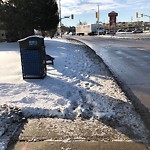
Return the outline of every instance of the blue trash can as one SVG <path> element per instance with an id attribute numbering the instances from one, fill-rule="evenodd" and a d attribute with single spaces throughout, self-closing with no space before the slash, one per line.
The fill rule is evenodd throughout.
<path id="1" fill-rule="evenodd" d="M 21 59 L 22 71 L 23 79 L 43 79 L 46 75 L 46 57 L 44 41 L 44 37 L 40 36 L 30 36 L 24 39 L 19 40 L 20 51 Z"/>

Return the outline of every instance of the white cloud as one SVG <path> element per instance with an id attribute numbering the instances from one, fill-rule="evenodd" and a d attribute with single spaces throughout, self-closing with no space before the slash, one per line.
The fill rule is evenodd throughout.
<path id="1" fill-rule="evenodd" d="M 63 6 L 67 6 L 76 5 L 81 3 L 81 0 L 60 0 L 61 4 Z M 58 0 L 56 0 L 58 1 L 60 1 Z"/>
<path id="2" fill-rule="evenodd" d="M 149 2 L 145 2 L 145 0 L 121 0 L 123 1 L 119 0 L 60 0 L 61 2 L 62 14 L 63 16 L 73 14 L 82 14 L 90 12 L 97 11 L 97 5 L 99 5 L 99 9 L 102 10 L 113 10 L 126 8 L 131 9 L 142 9 L 147 6 L 150 6 Z"/>
<path id="3" fill-rule="evenodd" d="M 88 13 L 89 12 L 97 11 L 97 6 L 99 3 L 99 9 L 102 10 L 114 9 L 115 8 L 122 7 L 122 5 L 118 3 L 114 2 L 114 0 L 104 0 L 106 1 L 102 0 L 61 0 L 62 11 L 62 15 L 76 14 Z"/>
<path id="4" fill-rule="evenodd" d="M 114 0 L 87 0 L 84 2 L 93 3 L 100 4 L 100 3 L 104 4 L 102 3 L 114 3 Z"/>

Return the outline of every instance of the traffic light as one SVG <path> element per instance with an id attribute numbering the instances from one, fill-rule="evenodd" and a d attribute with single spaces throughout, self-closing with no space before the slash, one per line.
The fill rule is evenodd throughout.
<path id="1" fill-rule="evenodd" d="M 136 12 L 136 18 L 138 18 L 138 12 Z"/>
<path id="2" fill-rule="evenodd" d="M 99 16 L 98 12 L 96 12 L 96 18 L 100 17 Z"/>
<path id="3" fill-rule="evenodd" d="M 71 15 L 71 19 L 74 19 L 74 15 L 72 13 Z"/>
<path id="4" fill-rule="evenodd" d="M 141 17 L 145 16 L 143 15 L 145 14 L 141 14 Z"/>

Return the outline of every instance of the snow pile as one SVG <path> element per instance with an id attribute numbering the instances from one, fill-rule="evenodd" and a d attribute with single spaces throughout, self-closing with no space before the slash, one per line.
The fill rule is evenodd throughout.
<path id="1" fill-rule="evenodd" d="M 99 120 L 108 125 L 112 127 L 118 128 L 118 130 L 123 130 L 125 126 L 129 128 L 133 134 L 137 135 L 146 135 L 147 131 L 144 126 L 140 118 L 136 113 L 132 104 L 118 86 L 103 63 L 95 53 L 85 46 L 81 44 L 77 43 L 71 43 L 63 39 L 52 39 L 47 38 L 45 41 L 46 49 L 46 53 L 50 55 L 55 58 L 54 62 L 54 66 L 47 65 L 47 76 L 42 80 L 37 79 L 33 79 L 23 80 L 22 78 L 20 56 L 18 43 L 0 43 L 0 71 L 1 69 L 0 78 L 0 104 L 6 104 L 12 106 L 16 106 L 21 109 L 25 117 L 54 117 L 68 119 L 72 120 L 77 118 L 90 119 L 95 119 Z"/>
<path id="2" fill-rule="evenodd" d="M 110 76 L 108 72 L 102 62 L 96 57 L 94 53 L 87 49 L 87 51 L 83 45 L 71 44 L 61 40 L 46 40 L 46 52 L 56 58 L 55 59 L 54 66 L 47 66 L 47 77 L 43 80 L 22 80 L 21 68 L 20 59 L 20 55 L 17 46 L 15 51 L 1 51 L 0 59 L 2 64 L 0 68 L 2 71 L 0 79 L 0 83 L 1 95 L 0 100 L 1 104 L 5 104 L 17 106 L 21 108 L 25 116 L 47 116 L 63 118 L 74 118 L 78 116 L 82 116 L 84 118 L 89 118 L 94 117 L 99 118 L 107 116 L 115 115 L 114 107 L 120 103 L 130 105 L 127 101 L 128 101 L 124 95 L 116 84 Z M 82 47 L 84 50 L 83 52 Z"/>
<path id="3" fill-rule="evenodd" d="M 8 107 L 7 105 L 4 105 L 0 106 L 0 149 L 5 149 L 6 147 L 6 143 L 10 142 L 9 141 L 10 136 L 12 136 L 22 121 L 23 118 L 21 110 L 15 107 Z"/>
<path id="4" fill-rule="evenodd" d="M 138 40 L 143 39 L 149 39 L 150 37 L 150 32 L 145 32 L 141 33 L 135 33 L 137 34 L 129 33 L 122 34 L 118 33 L 120 34 L 116 33 L 115 35 L 98 35 L 98 37 L 107 38 L 111 38 L 126 39 L 133 39 L 137 40 L 138 38 Z"/>

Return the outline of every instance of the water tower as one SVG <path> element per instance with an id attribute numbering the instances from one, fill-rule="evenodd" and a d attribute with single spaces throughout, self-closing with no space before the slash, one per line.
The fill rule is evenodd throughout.
<path id="1" fill-rule="evenodd" d="M 111 30 L 116 31 L 116 18 L 118 15 L 119 14 L 114 11 L 113 11 L 108 14 L 109 18 L 110 31 Z"/>

